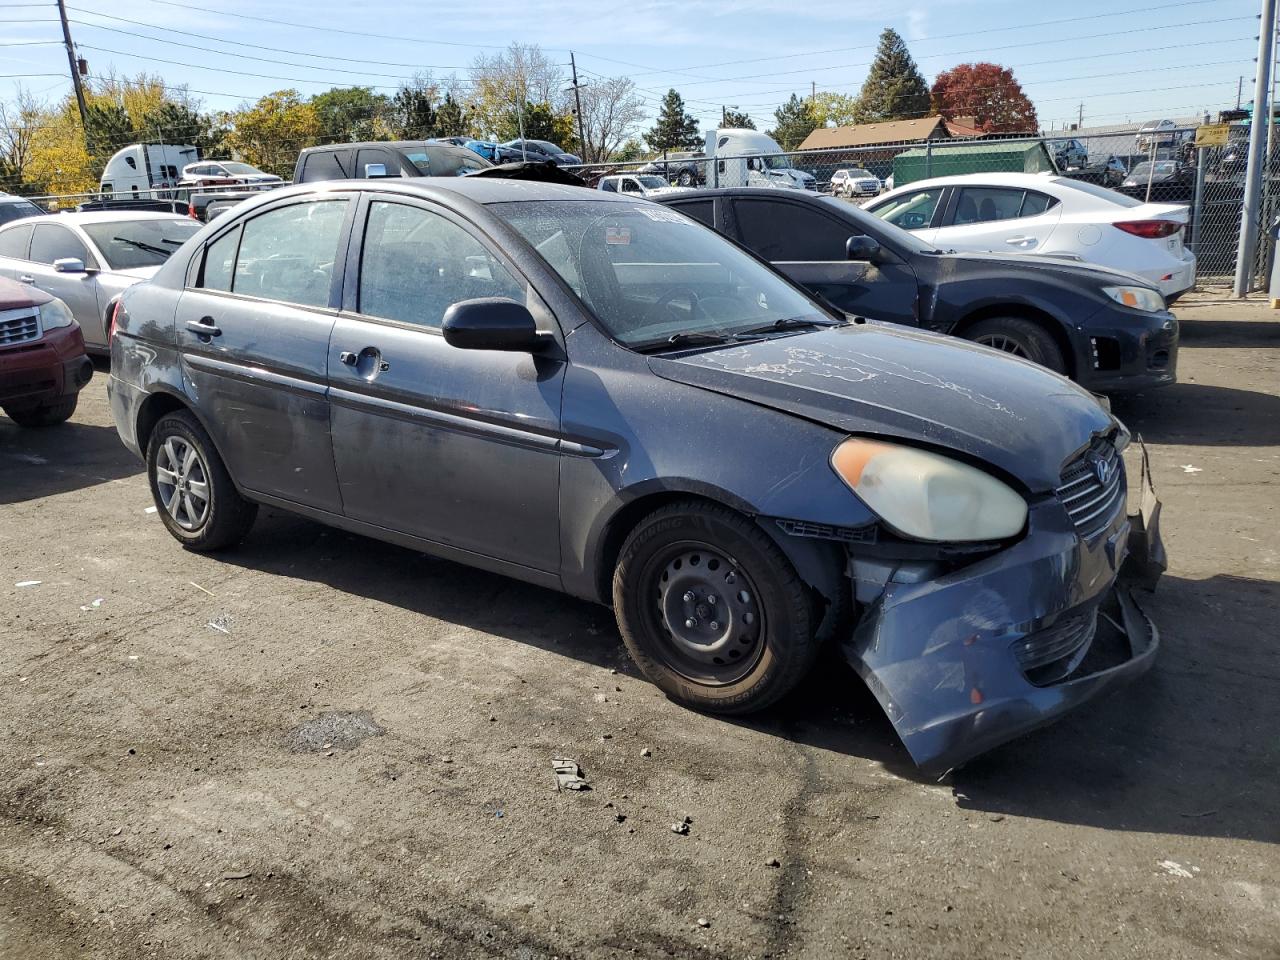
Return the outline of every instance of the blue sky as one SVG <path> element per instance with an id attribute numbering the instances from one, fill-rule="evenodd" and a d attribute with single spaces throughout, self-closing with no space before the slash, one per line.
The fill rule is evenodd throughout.
<path id="1" fill-rule="evenodd" d="M 857 94 L 884 26 L 900 31 L 927 80 L 956 63 L 990 60 L 1011 67 L 1035 103 L 1045 128 L 1074 121 L 1082 101 L 1086 125 L 1138 122 L 1159 117 L 1181 117 L 1235 105 L 1238 77 L 1245 75 L 1243 100 L 1251 99 L 1259 4 L 1254 0 L 1135 0 L 1132 8 L 1095 0 L 1067 4 L 1001 0 L 908 0 L 904 3 L 798 3 L 793 0 L 636 0 L 611 6 L 531 0 L 518 4 L 362 2 L 275 0 L 219 0 L 200 9 L 147 0 L 67 0 L 74 36 L 93 73 L 158 73 L 170 84 L 188 84 L 208 109 L 225 109 L 285 86 L 313 94 L 334 85 L 361 83 L 392 88 L 418 70 L 463 77 L 474 56 L 516 41 L 537 44 L 568 69 L 569 50 L 576 52 L 581 79 L 625 75 L 634 79 L 651 112 L 664 91 L 674 85 L 704 125 L 714 124 L 723 103 L 748 111 L 764 129 L 779 101 L 817 89 Z M 11 100 L 16 82 L 52 99 L 70 90 L 62 45 L 15 45 L 61 39 L 54 4 L 26 5 L 0 0 L 0 97 Z M 229 14 L 279 19 L 322 29 L 262 23 Z M 276 53 L 216 40 L 278 48 Z"/>

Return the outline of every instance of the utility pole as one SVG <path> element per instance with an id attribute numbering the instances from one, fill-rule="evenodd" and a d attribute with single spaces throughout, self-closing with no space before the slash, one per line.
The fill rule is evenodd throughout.
<path id="1" fill-rule="evenodd" d="M 1077 132 L 1083 128 L 1083 103 L 1081 102 L 1079 106 L 1078 113 Z"/>
<path id="2" fill-rule="evenodd" d="M 816 81 L 811 81 L 811 104 L 816 104 Z"/>
<path id="3" fill-rule="evenodd" d="M 1244 192 L 1233 290 L 1236 297 L 1244 297 L 1252 287 L 1253 267 L 1259 225 L 1262 185 L 1264 177 L 1265 159 L 1262 155 L 1266 140 L 1266 128 L 1270 126 L 1271 107 L 1268 101 L 1272 48 L 1276 30 L 1276 0 L 1262 0 L 1253 106 Z"/>
<path id="4" fill-rule="evenodd" d="M 65 7 L 64 0 L 57 0 L 57 4 L 68 62 L 77 102 L 87 149 L 89 145 L 89 127 L 86 102 L 80 73 L 74 46 L 71 36 Z"/>
<path id="5" fill-rule="evenodd" d="M 587 143 L 585 139 L 583 118 L 580 97 L 578 77 L 576 71 L 576 63 L 574 54 L 571 50 L 571 67 L 576 109 L 577 122 L 580 145 L 583 155 L 581 159 L 586 162 Z"/>
<path id="6" fill-rule="evenodd" d="M 1235 107 L 1238 111 L 1241 105 L 1242 87 L 1244 77 L 1242 75 L 1238 77 L 1237 95 Z"/>

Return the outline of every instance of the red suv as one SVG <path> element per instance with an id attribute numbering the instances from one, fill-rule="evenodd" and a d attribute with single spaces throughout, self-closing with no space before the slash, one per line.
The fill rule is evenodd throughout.
<path id="1" fill-rule="evenodd" d="M 65 421 L 75 411 L 79 392 L 92 378 L 93 366 L 86 354 L 81 331 L 70 310 L 62 301 L 36 288 L 0 278 L 0 406 L 8 416 L 22 427 L 50 426 Z"/>

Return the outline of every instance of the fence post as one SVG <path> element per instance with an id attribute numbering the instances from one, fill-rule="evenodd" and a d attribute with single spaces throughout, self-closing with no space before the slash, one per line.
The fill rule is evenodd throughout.
<path id="1" fill-rule="evenodd" d="M 1197 162 L 1196 167 L 1196 177 L 1193 202 L 1191 213 L 1191 223 L 1190 238 L 1192 249 L 1197 255 L 1197 262 L 1199 257 L 1199 248 L 1201 241 L 1204 192 L 1205 187 L 1208 147 L 1198 147 L 1196 151 Z"/>
<path id="2" fill-rule="evenodd" d="M 1268 95 L 1268 83 L 1275 24 L 1276 0 L 1262 0 L 1259 30 L 1259 42 L 1249 146 L 1233 291 L 1236 297 L 1244 297 L 1252 288 L 1255 271 L 1256 244 L 1260 217 L 1260 207 L 1265 160 L 1262 156 L 1266 131 L 1260 123 L 1271 124 L 1271 110 Z"/>
<path id="3" fill-rule="evenodd" d="M 927 180 L 931 175 L 932 139 L 926 140 L 925 168 L 924 177 Z M 897 185 L 895 181 L 895 188 Z"/>

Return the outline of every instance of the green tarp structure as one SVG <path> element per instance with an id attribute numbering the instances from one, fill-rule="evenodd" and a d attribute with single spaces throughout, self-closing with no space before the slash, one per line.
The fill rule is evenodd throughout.
<path id="1" fill-rule="evenodd" d="M 973 142 L 931 142 L 928 146 L 916 147 L 897 155 L 893 162 L 894 188 L 928 178 L 990 172 L 1015 172 L 1036 173 L 1056 170 L 1056 165 L 1042 141 L 1010 140 Z"/>

